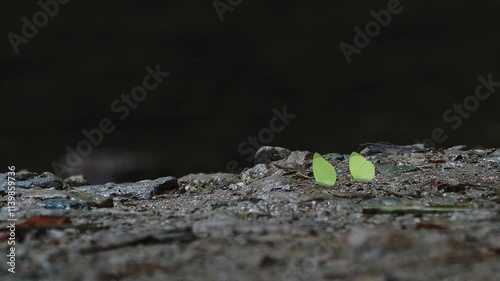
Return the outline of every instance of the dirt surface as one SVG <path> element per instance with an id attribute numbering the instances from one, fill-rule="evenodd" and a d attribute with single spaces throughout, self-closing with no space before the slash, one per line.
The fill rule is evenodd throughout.
<path id="1" fill-rule="evenodd" d="M 334 187 L 323 187 L 315 184 L 311 170 L 312 152 L 262 147 L 256 155 L 256 165 L 240 174 L 193 174 L 177 179 L 170 177 L 136 183 L 87 186 L 83 177 L 62 180 L 49 173 L 39 174 L 17 171 L 14 198 L 9 198 L 8 174 L 1 174 L 0 191 L 2 195 L 0 221 L 2 231 L 0 235 L 2 274 L 0 280 L 80 280 L 85 281 L 122 280 L 373 280 L 498 280 L 500 272 L 500 149 L 473 150 L 459 147 L 436 151 L 419 146 L 398 146 L 375 144 L 364 148 L 361 153 L 376 166 L 377 172 L 374 181 L 361 183 L 352 180 L 348 171 L 348 155 L 326 154 L 325 158 L 336 167 L 338 180 Z M 9 237 L 9 201 L 16 204 L 13 214 L 17 220 L 15 234 L 15 274 L 8 271 Z"/>

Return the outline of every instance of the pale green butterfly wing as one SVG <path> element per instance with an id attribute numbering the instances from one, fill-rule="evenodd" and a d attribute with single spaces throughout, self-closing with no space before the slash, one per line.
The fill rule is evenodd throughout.
<path id="1" fill-rule="evenodd" d="M 353 151 L 349 159 L 349 169 L 352 176 L 354 180 L 359 181 L 370 181 L 374 178 L 375 174 L 375 168 L 373 164 L 367 160 L 361 155 Z"/>
<path id="2" fill-rule="evenodd" d="M 335 184 L 336 180 L 336 172 L 334 167 L 318 153 L 315 153 L 313 157 L 313 171 L 316 182 L 321 185 L 328 186 L 332 186 Z"/>

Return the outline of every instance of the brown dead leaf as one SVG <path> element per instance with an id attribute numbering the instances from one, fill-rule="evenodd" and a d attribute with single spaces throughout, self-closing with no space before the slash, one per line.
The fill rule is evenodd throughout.
<path id="1" fill-rule="evenodd" d="M 71 223 L 71 220 L 66 216 L 39 216 L 28 219 L 19 225 L 19 228 L 26 229 L 55 228 L 59 228 L 64 225 L 67 225 Z"/>

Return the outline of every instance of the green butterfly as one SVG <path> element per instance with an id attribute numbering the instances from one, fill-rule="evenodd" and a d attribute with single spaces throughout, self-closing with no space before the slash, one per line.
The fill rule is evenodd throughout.
<path id="1" fill-rule="evenodd" d="M 370 181 L 374 178 L 375 174 L 375 168 L 373 164 L 367 160 L 361 155 L 353 151 L 349 159 L 349 169 L 352 176 L 355 181 Z"/>
<path id="2" fill-rule="evenodd" d="M 315 153 L 313 157 L 313 171 L 316 182 L 321 185 L 328 186 L 333 186 L 336 182 L 336 172 L 334 167 L 318 153 Z"/>

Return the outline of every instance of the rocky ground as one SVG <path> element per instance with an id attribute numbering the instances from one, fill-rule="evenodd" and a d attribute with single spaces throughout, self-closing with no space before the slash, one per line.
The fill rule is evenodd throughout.
<path id="1" fill-rule="evenodd" d="M 500 149 L 475 150 L 459 147 L 442 150 L 431 150 L 418 145 L 404 146 L 373 144 L 366 147 L 360 152 L 376 166 L 377 173 L 374 181 L 363 183 L 353 182 L 348 171 L 348 156 L 334 153 L 323 155 L 336 167 L 338 179 L 335 187 L 323 187 L 315 184 L 311 171 L 312 153 L 264 146 L 257 153 L 255 166 L 238 174 L 192 174 L 178 179 L 170 177 L 125 184 L 87 185 L 82 177 L 75 177 L 63 180 L 49 173 L 37 174 L 19 170 L 15 176 L 15 196 L 9 197 L 8 173 L 0 174 L 0 220 L 1 280 L 77 280 L 88 281 L 111 280 L 280 280 L 498 280 L 500 271 Z M 9 273 L 8 255 L 12 256 L 9 214 L 15 219 L 15 274 Z M 8 206 L 15 202 L 15 210 Z"/>

